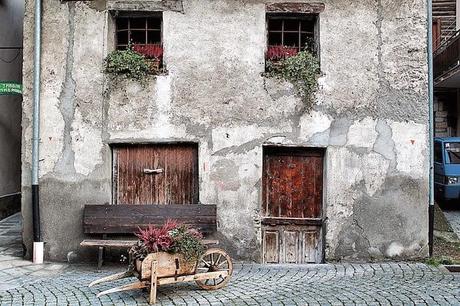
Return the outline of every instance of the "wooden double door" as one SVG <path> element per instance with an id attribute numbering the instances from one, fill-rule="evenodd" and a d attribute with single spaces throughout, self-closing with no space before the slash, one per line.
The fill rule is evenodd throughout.
<path id="1" fill-rule="evenodd" d="M 264 263 L 321 263 L 323 259 L 322 234 L 323 169 L 324 157 L 324 151 L 319 149 L 277 147 L 265 147 L 263 165 L 263 198 L 262 217 L 263 259 Z"/>
<path id="2" fill-rule="evenodd" d="M 198 155 L 198 144 L 183 143 L 179 144 L 130 145 L 113 146 L 114 203 L 139 205 L 150 204 L 164 205 L 171 204 L 197 204 L 199 200 Z"/>

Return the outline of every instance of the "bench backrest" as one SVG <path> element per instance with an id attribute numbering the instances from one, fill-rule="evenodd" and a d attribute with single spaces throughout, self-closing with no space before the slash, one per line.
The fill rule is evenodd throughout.
<path id="1" fill-rule="evenodd" d="M 85 205 L 84 209 L 83 224 L 85 234 L 131 234 L 137 231 L 139 227 L 145 227 L 151 224 L 157 226 L 161 226 L 169 219 L 174 219 L 180 222 L 194 227 L 207 234 L 217 231 L 216 212 L 216 205 L 192 204 L 194 205 Z"/>

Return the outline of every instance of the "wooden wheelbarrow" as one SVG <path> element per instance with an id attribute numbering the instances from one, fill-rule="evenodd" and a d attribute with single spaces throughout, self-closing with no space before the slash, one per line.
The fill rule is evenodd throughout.
<path id="1" fill-rule="evenodd" d="M 150 292 L 149 297 L 149 304 L 156 304 L 156 297 L 157 287 L 161 285 L 195 281 L 198 286 L 206 290 L 215 290 L 224 287 L 229 281 L 233 271 L 233 264 L 231 258 L 224 250 L 217 248 L 210 248 L 195 262 L 188 262 L 179 254 L 173 254 L 162 252 L 152 253 L 142 260 L 136 260 L 127 271 L 102 278 L 92 282 L 89 287 L 102 283 L 135 276 L 139 279 L 137 282 L 110 289 L 99 293 L 97 297 L 112 293 L 130 290 L 147 288 Z"/>

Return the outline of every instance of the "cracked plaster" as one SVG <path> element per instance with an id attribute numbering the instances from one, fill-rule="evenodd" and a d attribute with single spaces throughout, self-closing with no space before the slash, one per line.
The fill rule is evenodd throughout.
<path id="1" fill-rule="evenodd" d="M 425 8 L 422 0 L 406 0 L 397 2 L 326 1 L 320 20 L 322 74 L 313 112 L 306 113 L 291 84 L 263 77 L 265 41 L 265 1 L 196 0 L 184 1 L 180 12 L 167 10 L 163 13 L 165 62 L 169 75 L 148 78 L 146 86 L 102 74 L 102 60 L 111 47 L 111 14 L 103 9 L 103 3 L 65 2 L 44 0 L 41 156 L 41 194 L 47 205 L 43 207 L 45 241 L 54 241 L 46 246 L 47 259 L 65 259 L 69 251 L 84 254 L 77 244 L 83 237 L 80 220 L 83 203 L 111 203 L 111 143 L 138 142 L 191 141 L 199 143 L 200 181 L 200 202 L 218 204 L 220 232 L 239 257 L 257 259 L 260 243 L 260 217 L 258 213 L 261 201 L 262 145 L 268 144 L 326 147 L 325 195 L 324 215 L 327 219 L 326 260 L 381 258 L 387 256 L 404 256 L 411 258 L 424 255 L 427 227 L 425 212 L 428 164 L 427 157 L 425 31 Z M 26 4 L 24 56 L 23 208 L 26 216 L 29 208 L 30 134 L 32 50 L 33 1 Z M 24 227 L 26 245 L 30 248 L 31 223 L 26 221 Z M 56 208 L 69 210 L 62 216 L 55 215 Z M 70 176 L 74 181 L 63 184 Z M 399 225 L 397 234 L 391 230 Z M 382 221 L 371 223 L 377 217 Z"/>

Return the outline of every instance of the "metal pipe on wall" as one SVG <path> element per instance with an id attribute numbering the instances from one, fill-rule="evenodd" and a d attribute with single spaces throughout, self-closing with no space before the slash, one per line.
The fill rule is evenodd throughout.
<path id="1" fill-rule="evenodd" d="M 429 255 L 433 256 L 434 228 L 434 147 L 433 104 L 433 43 L 432 39 L 433 35 L 432 22 L 433 18 L 432 11 L 432 0 L 427 0 L 427 47 L 428 69 L 428 91 L 429 125 L 429 211 L 428 209 L 429 217 Z"/>
<path id="2" fill-rule="evenodd" d="M 32 155 L 32 204 L 33 226 L 33 235 L 34 239 L 33 252 L 33 263 L 39 263 L 43 262 L 43 244 L 41 235 L 40 220 L 39 187 L 39 153 L 40 131 L 40 93 L 41 49 L 41 0 L 35 0 L 34 41 L 34 65 L 33 88 L 33 122 Z"/>

